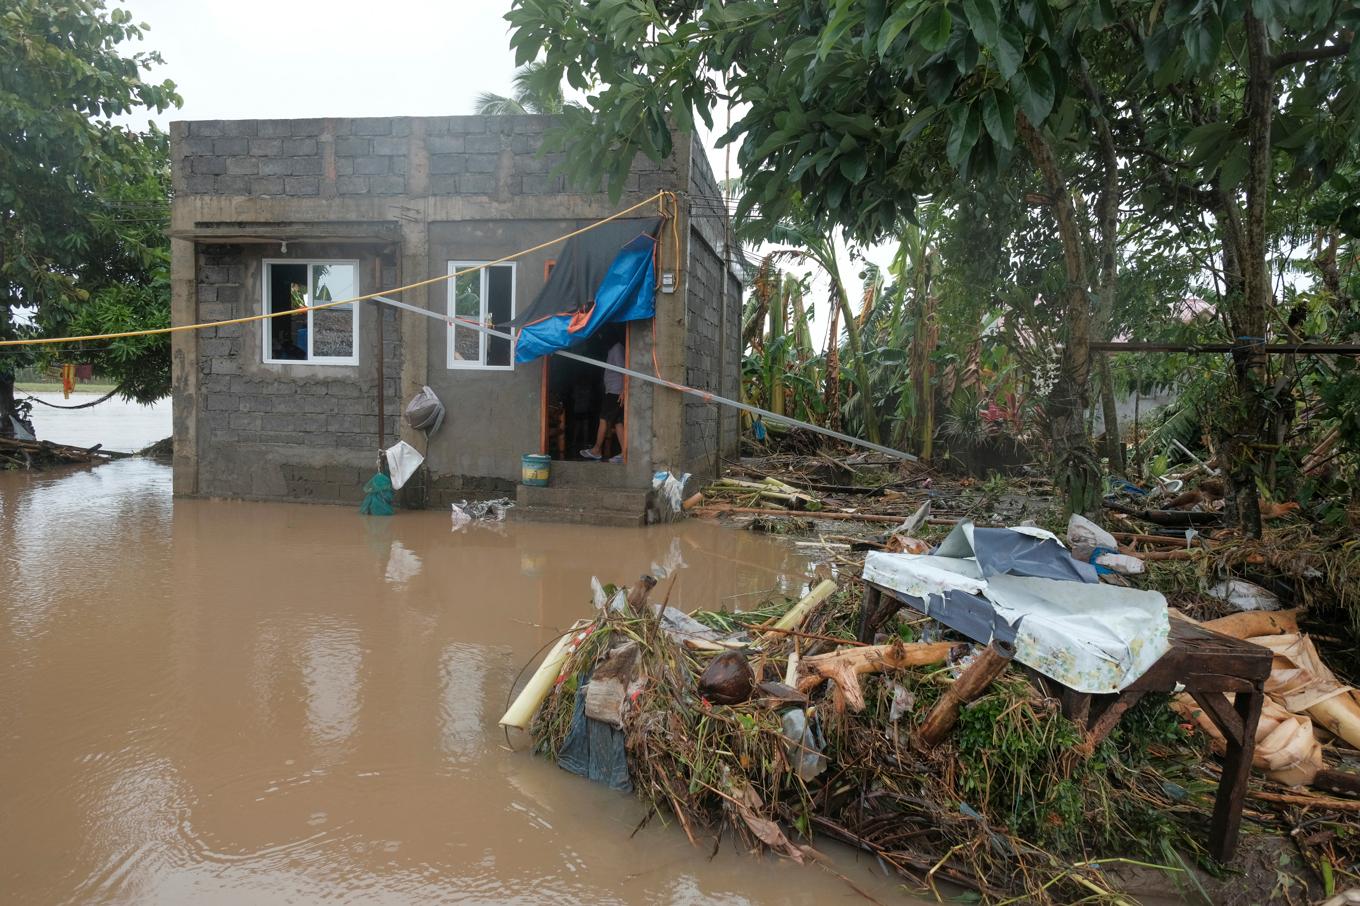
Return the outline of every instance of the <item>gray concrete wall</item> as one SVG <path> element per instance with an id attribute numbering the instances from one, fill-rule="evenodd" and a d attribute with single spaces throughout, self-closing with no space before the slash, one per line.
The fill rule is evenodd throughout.
<path id="1" fill-rule="evenodd" d="M 741 279 L 735 266 L 728 265 L 725 300 L 723 282 L 726 204 L 701 147 L 696 146 L 689 181 L 689 271 L 686 286 L 685 372 L 687 385 L 733 399 L 740 398 Z M 721 470 L 721 456 L 734 457 L 740 451 L 739 412 L 729 407 L 720 407 L 691 396 L 684 403 L 685 469 L 696 475 L 717 475 Z"/>
<path id="2" fill-rule="evenodd" d="M 263 362 L 264 321 L 197 330 L 199 401 L 194 417 L 197 453 L 197 494 L 207 496 L 349 502 L 362 498 L 362 484 L 373 474 L 378 446 L 377 315 L 384 317 L 385 434 L 390 444 L 396 436 L 401 368 L 400 329 L 395 311 L 359 304 L 359 364 L 354 366 Z M 261 310 L 263 259 L 357 258 L 361 293 L 395 281 L 396 267 L 373 250 L 346 246 L 291 243 L 287 253 L 261 245 L 200 245 L 197 249 L 194 316 L 199 322 L 242 318 Z"/>
<path id="3" fill-rule="evenodd" d="M 171 126 L 174 256 L 172 302 L 175 324 L 257 314 L 262 310 L 260 267 L 263 258 L 310 257 L 361 258 L 364 292 L 444 275 L 449 260 L 487 260 L 501 257 L 615 213 L 665 188 L 680 190 L 688 181 L 692 148 L 679 142 L 675 158 L 660 165 L 639 159 L 620 200 L 573 192 L 551 172 L 560 159 L 539 154 L 547 117 L 447 117 L 180 122 Z M 376 441 L 376 329 L 371 306 L 362 310 L 359 367 L 262 363 L 259 323 L 175 336 L 176 493 L 218 496 L 353 500 L 372 467 Z M 538 450 L 541 442 L 541 365 L 518 366 L 513 372 L 447 369 L 443 325 L 387 309 L 385 389 L 389 429 L 429 454 L 431 503 L 506 490 L 519 476 L 519 454 Z M 625 486 L 643 485 L 654 467 L 672 467 L 688 459 L 683 403 L 646 385 L 629 388 L 629 466 L 592 472 L 562 470 L 583 482 Z M 668 378 L 689 372 L 686 324 L 703 304 L 688 297 L 685 262 L 662 262 L 682 276 L 678 294 L 657 297 L 667 313 L 656 325 L 657 352 Z M 427 382 L 449 406 L 449 421 L 426 452 L 424 437 L 394 423 L 400 404 Z M 528 304 L 543 283 L 543 262 L 557 251 L 545 250 L 521 258 L 517 266 L 516 310 Z M 652 325 L 635 326 L 630 333 L 630 365 L 652 371 Z M 403 300 L 441 313 L 447 309 L 443 282 L 405 293 Z M 278 240 L 290 237 L 286 255 Z"/>

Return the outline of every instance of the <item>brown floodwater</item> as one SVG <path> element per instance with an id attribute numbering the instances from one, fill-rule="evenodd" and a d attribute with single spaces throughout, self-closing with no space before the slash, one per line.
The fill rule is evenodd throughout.
<path id="1" fill-rule="evenodd" d="M 671 601 L 687 609 L 756 602 L 773 589 L 796 594 L 809 567 L 797 552 L 767 539 L 701 522 L 639 531 L 513 523 L 453 533 L 448 513 L 429 511 L 376 519 L 339 507 L 171 499 L 169 468 L 140 459 L 83 470 L 0 475 L 0 898 L 6 903 L 414 903 L 418 902 L 759 903 L 864 902 L 847 884 L 820 870 L 738 852 L 727 838 L 716 855 L 690 845 L 676 826 L 655 821 L 630 837 L 646 812 L 636 800 L 573 776 L 523 750 L 511 751 L 497 725 L 516 673 L 553 634 L 590 610 L 590 578 L 622 583 L 660 567 L 675 568 Z M 879 899 L 907 901 L 899 887 L 851 850 L 820 844 L 841 871 Z"/>

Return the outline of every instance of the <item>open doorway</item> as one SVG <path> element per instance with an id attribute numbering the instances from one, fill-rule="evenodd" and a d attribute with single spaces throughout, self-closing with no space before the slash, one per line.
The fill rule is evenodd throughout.
<path id="1" fill-rule="evenodd" d="M 604 462 L 625 462 L 627 453 L 627 426 L 626 422 L 627 380 L 625 376 L 586 363 L 549 355 L 544 361 L 544 452 L 558 460 L 578 461 L 591 460 L 593 452 Z M 594 336 L 570 348 L 573 353 L 599 361 L 607 361 L 612 347 L 620 346 L 616 355 L 620 365 L 627 362 L 628 332 L 625 324 L 609 325 Z"/>

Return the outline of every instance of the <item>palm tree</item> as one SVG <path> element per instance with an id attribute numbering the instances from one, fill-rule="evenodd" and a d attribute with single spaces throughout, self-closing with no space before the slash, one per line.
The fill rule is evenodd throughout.
<path id="1" fill-rule="evenodd" d="M 518 70 L 514 78 L 514 92 L 512 97 L 489 93 L 481 93 L 474 104 L 478 115 L 560 114 L 566 105 L 561 85 L 560 72 L 550 68 L 542 61 L 527 64 Z"/>

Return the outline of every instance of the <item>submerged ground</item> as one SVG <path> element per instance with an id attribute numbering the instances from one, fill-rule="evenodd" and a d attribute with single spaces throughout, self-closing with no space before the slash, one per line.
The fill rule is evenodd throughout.
<path id="1" fill-rule="evenodd" d="M 497 721 L 516 673 L 553 634 L 589 609 L 591 575 L 619 583 L 681 563 L 670 599 L 688 609 L 757 600 L 773 589 L 796 592 L 808 565 L 788 546 L 702 521 L 643 531 L 513 524 L 453 534 L 446 512 L 403 513 L 382 520 L 337 507 L 172 500 L 168 466 L 128 459 L 88 470 L 0 474 L 0 800 L 0 885 L 7 903 L 616 902 L 808 903 L 864 900 L 826 872 L 734 853 L 728 841 L 714 860 L 658 821 L 629 838 L 644 813 L 636 801 L 566 774 L 542 759 L 507 751 Z M 848 850 L 829 848 L 837 867 L 879 899 L 912 902 Z"/>

